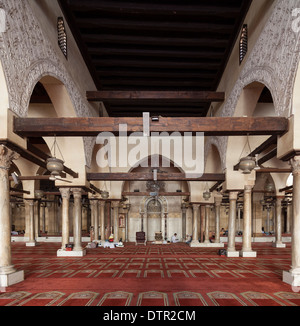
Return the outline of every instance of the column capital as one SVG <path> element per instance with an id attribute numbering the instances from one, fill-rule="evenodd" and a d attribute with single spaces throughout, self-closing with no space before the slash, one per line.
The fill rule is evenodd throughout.
<path id="1" fill-rule="evenodd" d="M 199 204 L 192 204 L 193 210 L 195 210 L 199 209 L 201 205 Z"/>
<path id="2" fill-rule="evenodd" d="M 300 156 L 295 156 L 291 159 L 290 160 L 290 164 L 293 170 L 293 172 L 292 170 L 293 175 L 300 175 Z"/>
<path id="3" fill-rule="evenodd" d="M 17 153 L 11 150 L 5 146 L 4 145 L 0 145 L 0 172 L 4 170 L 8 171 L 10 167 L 13 160 L 16 160 L 20 158 L 20 155 Z"/>
<path id="4" fill-rule="evenodd" d="M 254 186 L 252 185 L 248 185 L 250 184 L 244 186 L 244 191 L 247 192 L 252 192 L 252 190 Z"/>
<path id="5" fill-rule="evenodd" d="M 59 188 L 60 194 L 61 192 L 61 197 L 64 199 L 69 199 L 70 197 L 70 188 L 66 188 L 62 187 L 64 188 Z"/>
<path id="6" fill-rule="evenodd" d="M 120 204 L 120 201 L 112 201 L 112 207 L 115 208 L 119 208 Z"/>
<path id="7" fill-rule="evenodd" d="M 230 192 L 229 195 L 229 200 L 237 200 L 238 196 L 238 192 Z M 252 191 L 252 187 L 251 185 L 251 189 Z"/>
<path id="8" fill-rule="evenodd" d="M 215 206 L 221 206 L 223 198 L 223 196 L 221 195 L 216 195 L 214 198 L 215 202 Z"/>
<path id="9" fill-rule="evenodd" d="M 99 199 L 98 204 L 101 208 L 104 207 L 105 207 L 106 202 L 102 200 L 100 200 Z"/>
<path id="10" fill-rule="evenodd" d="M 30 206 L 34 206 L 35 200 L 33 199 L 24 199 L 24 203 Z"/>
<path id="11" fill-rule="evenodd" d="M 98 199 L 94 198 L 96 199 L 89 198 L 91 199 L 89 201 L 91 206 L 96 207 L 98 204 Z"/>
<path id="12" fill-rule="evenodd" d="M 83 192 L 81 188 L 72 188 L 71 190 L 73 194 L 74 198 L 81 199 L 82 195 L 82 191 Z"/>

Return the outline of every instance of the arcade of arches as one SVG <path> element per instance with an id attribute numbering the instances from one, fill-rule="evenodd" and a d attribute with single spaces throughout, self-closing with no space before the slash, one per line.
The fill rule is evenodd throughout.
<path id="1" fill-rule="evenodd" d="M 104 67 L 98 77 L 112 75 L 104 80 L 102 89 L 96 83 L 90 67 L 65 11 L 64 1 L 43 0 L 36 1 L 0 0 L 0 18 L 4 16 L 4 28 L 0 32 L 0 257 L 0 287 L 6 287 L 24 281 L 24 271 L 15 269 L 12 262 L 12 242 L 32 247 L 45 242 L 62 243 L 56 257 L 82 257 L 87 254 L 84 243 L 96 242 L 100 246 L 105 246 L 110 236 L 118 246 L 121 238 L 124 246 L 135 242 L 137 232 L 144 232 L 148 246 L 155 245 L 157 232 L 162 235 L 161 243 L 168 245 L 175 232 L 180 243 L 193 248 L 224 248 L 228 257 L 257 258 L 253 242 L 275 247 L 279 252 L 288 245 L 291 250 L 291 268 L 282 272 L 282 281 L 300 287 L 300 137 L 298 127 L 300 120 L 300 75 L 299 71 L 300 33 L 295 30 L 295 16 L 293 10 L 300 7 L 300 0 L 271 0 L 235 1 L 249 4 L 236 30 L 235 39 L 216 87 L 211 90 L 201 86 L 201 93 L 195 85 L 188 89 L 189 82 L 183 83 L 183 91 L 166 90 L 172 85 L 173 71 L 161 69 L 160 74 L 166 74 L 170 81 L 163 91 L 152 89 L 160 98 L 142 101 L 151 83 L 136 89 L 121 83 L 117 86 L 109 85 L 116 79 L 126 81 L 142 73 L 154 76 L 158 69 L 138 70 L 140 63 L 134 55 L 130 61 L 135 69 L 115 68 L 117 53 L 123 49 L 122 43 L 114 47 L 114 37 L 108 33 L 114 27 L 112 17 L 117 5 L 103 3 L 108 19 L 103 21 L 104 37 L 114 51 L 109 65 Z M 139 51 L 140 55 L 172 56 L 171 47 L 154 48 L 154 38 L 149 30 L 144 41 L 149 43 Z M 205 71 L 200 79 L 210 78 L 220 53 L 213 52 L 206 71 L 202 65 L 193 72 L 182 63 L 184 77 L 193 79 L 201 69 Z M 67 58 L 57 44 L 57 17 L 65 17 L 68 52 Z M 248 50 L 242 62 L 239 62 L 240 26 L 248 25 Z M 108 57 L 97 48 L 96 33 L 87 37 L 94 46 L 89 55 L 104 66 Z M 63 168 L 55 175 L 46 163 L 53 156 L 63 161 Z M 178 34 L 177 39 L 172 33 L 174 55 L 182 52 L 186 41 Z M 239 165 L 241 158 L 248 157 L 254 165 L 248 173 L 243 173 Z M 126 41 L 130 44 L 125 53 L 130 56 L 138 37 L 133 37 L 128 26 Z M 212 97 L 206 107 L 198 104 L 197 92 Z M 212 36 L 211 45 L 206 45 L 208 54 L 221 45 Z M 161 15 L 168 15 L 170 6 L 163 1 Z M 168 132 L 169 137 L 158 135 L 150 137 L 149 131 Z M 116 135 L 116 130 L 128 125 L 128 134 Z M 125 19 L 130 19 L 130 10 L 124 1 Z M 150 0 L 145 6 L 141 12 L 151 14 Z M 184 105 L 193 106 L 193 114 L 185 113 Z M 101 100 L 101 90 L 112 96 L 107 100 Z M 81 16 L 79 26 L 91 27 Z M 88 96 L 93 92 L 99 94 L 99 101 Z M 138 104 L 129 101 L 135 96 L 141 96 Z M 80 6 L 78 1 L 69 1 L 75 9 Z M 105 135 L 95 137 L 97 126 L 99 132 L 106 131 Z M 169 113 L 158 113 L 165 105 Z M 129 96 L 122 103 L 120 93 Z M 129 75 L 125 78 L 120 77 L 123 70 Z M 184 18 L 189 10 L 182 7 Z M 130 131 L 142 133 L 138 135 L 129 135 Z M 184 24 L 173 24 L 175 30 Z M 130 105 L 136 105 L 128 115 Z M 70 243 L 73 250 L 65 250 Z M 150 118 L 143 112 L 150 112 Z M 159 12 L 160 4 L 154 11 Z"/>

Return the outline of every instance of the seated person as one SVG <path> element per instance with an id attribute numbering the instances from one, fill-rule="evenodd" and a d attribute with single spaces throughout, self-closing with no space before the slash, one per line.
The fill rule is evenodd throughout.
<path id="1" fill-rule="evenodd" d="M 192 241 L 192 236 L 191 235 L 187 235 L 186 240 L 187 238 L 186 243 L 186 244 L 190 244 Z"/>
<path id="2" fill-rule="evenodd" d="M 172 243 L 176 243 L 180 241 L 179 240 L 177 237 L 177 233 L 176 233 L 172 236 L 171 241 Z"/>
<path id="3" fill-rule="evenodd" d="M 114 242 L 114 237 L 112 233 L 109 237 L 108 242 Z"/>

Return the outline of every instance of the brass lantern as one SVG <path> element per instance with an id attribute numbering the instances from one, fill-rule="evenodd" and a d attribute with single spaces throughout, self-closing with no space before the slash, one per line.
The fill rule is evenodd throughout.
<path id="1" fill-rule="evenodd" d="M 248 156 L 240 159 L 239 168 L 242 172 L 244 174 L 249 174 L 253 171 L 256 166 L 256 162 L 255 158 Z"/>
<path id="2" fill-rule="evenodd" d="M 108 199 L 109 197 L 109 192 L 105 191 L 102 191 L 101 193 L 101 197 L 104 199 Z"/>
<path id="3" fill-rule="evenodd" d="M 61 160 L 54 157 L 47 159 L 47 170 L 51 172 L 51 175 L 50 180 L 55 180 L 55 177 L 58 176 L 63 172 L 64 168 L 64 162 Z"/>

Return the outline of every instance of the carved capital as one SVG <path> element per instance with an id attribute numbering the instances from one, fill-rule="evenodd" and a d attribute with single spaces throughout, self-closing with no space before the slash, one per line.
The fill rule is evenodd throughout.
<path id="1" fill-rule="evenodd" d="M 193 210 L 194 211 L 195 211 L 199 210 L 200 206 L 200 204 L 192 204 Z"/>
<path id="2" fill-rule="evenodd" d="M 229 200 L 235 200 L 236 201 L 238 197 L 238 192 L 230 192 L 229 195 Z"/>
<path id="3" fill-rule="evenodd" d="M 70 188 L 60 188 L 59 190 L 61 194 L 61 196 L 64 200 L 65 199 L 69 200 L 70 196 Z"/>
<path id="4" fill-rule="evenodd" d="M 98 203 L 100 208 L 106 207 L 105 206 L 106 202 L 102 200 L 99 200 Z"/>
<path id="5" fill-rule="evenodd" d="M 292 172 L 294 176 L 296 176 L 300 175 L 300 156 L 297 156 L 293 157 L 290 161 L 290 165 L 291 165 L 293 170 Z"/>
<path id="6" fill-rule="evenodd" d="M 76 199 L 81 199 L 82 195 L 82 189 L 80 188 L 72 188 L 73 197 Z"/>
<path id="7" fill-rule="evenodd" d="M 113 209 L 118 208 L 119 208 L 120 205 L 120 201 L 113 201 L 112 204 Z"/>
<path id="8" fill-rule="evenodd" d="M 222 195 L 218 195 L 214 197 L 215 201 L 215 205 L 216 207 L 221 206 L 223 198 L 223 196 Z"/>
<path id="9" fill-rule="evenodd" d="M 96 199 L 90 199 L 90 205 L 95 208 L 96 208 L 98 204 L 98 200 Z"/>
<path id="10" fill-rule="evenodd" d="M 13 160 L 17 160 L 20 156 L 20 155 L 3 145 L 0 145 L 0 171 L 3 170 L 1 171 L 5 170 L 8 171 L 10 167 Z"/>

